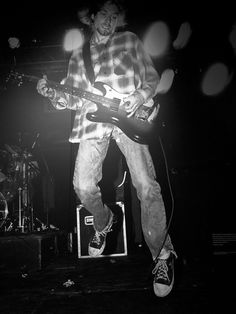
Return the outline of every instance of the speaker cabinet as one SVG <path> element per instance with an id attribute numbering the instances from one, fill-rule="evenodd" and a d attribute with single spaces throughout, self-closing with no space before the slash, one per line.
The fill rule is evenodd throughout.
<path id="1" fill-rule="evenodd" d="M 127 256 L 127 244 L 126 231 L 125 208 L 123 202 L 119 201 L 111 204 L 107 204 L 114 214 L 115 216 L 115 222 L 112 227 L 112 231 L 107 234 L 106 242 L 106 246 L 103 253 L 100 257 L 113 256 Z M 76 211 L 77 213 L 77 229 L 78 251 L 78 258 L 91 258 L 88 253 L 88 245 L 90 240 L 94 234 L 93 220 L 93 216 L 86 209 L 83 205 L 77 205 Z"/>
<path id="2" fill-rule="evenodd" d="M 46 233 L 44 234 L 22 234 L 12 235 L 0 237 L 0 265 L 2 269 L 13 270 L 20 270 L 25 269 L 30 271 L 41 270 L 51 262 L 57 255 L 57 238 L 56 233 Z"/>

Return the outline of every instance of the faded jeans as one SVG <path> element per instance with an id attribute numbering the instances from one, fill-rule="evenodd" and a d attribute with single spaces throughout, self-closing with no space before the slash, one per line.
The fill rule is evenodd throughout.
<path id="1" fill-rule="evenodd" d="M 173 251 L 173 247 L 169 235 L 167 235 L 164 245 L 163 244 L 166 233 L 166 215 L 160 186 L 156 179 L 156 175 L 152 159 L 147 145 L 139 144 L 128 138 L 125 134 L 121 134 L 114 130 L 112 136 L 116 141 L 119 148 L 124 155 L 130 172 L 132 182 L 137 191 L 137 195 L 140 201 L 141 211 L 141 217 L 142 229 L 145 241 L 154 259 L 159 255 L 161 247 L 169 251 Z M 85 207 L 94 217 L 94 228 L 98 231 L 103 230 L 108 221 L 110 213 L 110 209 L 102 202 L 101 193 L 98 183 L 102 178 L 102 166 L 108 150 L 110 138 L 95 140 L 94 139 L 81 141 L 79 147 L 75 163 L 73 182 L 75 191 L 80 201 Z"/>

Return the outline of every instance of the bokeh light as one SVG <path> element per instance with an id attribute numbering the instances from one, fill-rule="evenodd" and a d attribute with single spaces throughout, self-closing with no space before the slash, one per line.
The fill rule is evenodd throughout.
<path id="1" fill-rule="evenodd" d="M 236 22 L 233 26 L 231 31 L 229 35 L 229 41 L 233 49 L 235 55 L 236 53 Z"/>
<path id="2" fill-rule="evenodd" d="M 202 91 L 205 95 L 212 96 L 217 95 L 220 93 L 227 87 L 231 80 L 233 75 L 231 74 L 230 76 L 227 66 L 223 63 L 215 63 L 208 67 L 208 68 L 205 73 L 203 78 L 201 87 Z"/>
<path id="3" fill-rule="evenodd" d="M 64 42 L 63 46 L 65 51 L 72 51 L 77 49 L 82 46 L 83 42 L 84 42 L 84 38 L 82 33 L 79 29 L 75 28 L 76 29 L 71 29 L 67 31 L 64 38 Z"/>
<path id="4" fill-rule="evenodd" d="M 161 21 L 157 21 L 159 22 L 152 23 L 151 25 L 146 32 L 143 39 L 145 49 L 150 56 L 153 57 L 158 57 L 164 54 L 168 48 L 170 35 L 169 33 L 169 29 L 166 23 Z"/>

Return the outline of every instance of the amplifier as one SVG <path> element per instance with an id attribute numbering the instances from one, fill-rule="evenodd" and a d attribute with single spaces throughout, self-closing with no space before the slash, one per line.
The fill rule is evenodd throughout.
<path id="1" fill-rule="evenodd" d="M 115 216 L 115 222 L 112 227 L 112 231 L 107 234 L 106 242 L 106 246 L 104 250 L 102 255 L 97 257 L 116 256 L 127 256 L 127 244 L 126 229 L 125 210 L 123 201 L 112 203 L 107 205 L 112 211 Z M 93 220 L 93 216 L 86 209 L 83 205 L 77 205 L 76 211 L 77 213 L 77 232 L 78 258 L 91 258 L 88 253 L 88 244 L 91 238 L 94 234 Z"/>

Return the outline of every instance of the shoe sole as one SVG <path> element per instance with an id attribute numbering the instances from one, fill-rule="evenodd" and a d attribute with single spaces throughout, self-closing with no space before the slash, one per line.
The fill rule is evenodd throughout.
<path id="1" fill-rule="evenodd" d="M 171 291 L 173 287 L 174 283 L 174 276 L 173 274 L 173 279 L 171 285 L 167 287 L 169 288 L 163 293 L 159 293 L 161 292 L 156 290 L 158 289 L 155 289 L 155 285 L 165 286 L 167 286 L 163 284 L 159 284 L 153 283 L 153 287 L 154 293 L 157 297 L 164 297 L 168 295 Z"/>
<path id="2" fill-rule="evenodd" d="M 89 246 L 88 252 L 89 256 L 93 257 L 97 257 L 101 255 L 103 252 L 105 248 L 106 243 L 105 239 L 104 242 L 101 248 L 99 249 L 97 253 L 93 253 L 95 252 L 93 251 L 97 249 L 91 248 Z"/>
<path id="3" fill-rule="evenodd" d="M 98 252 L 94 254 L 95 253 L 91 251 L 95 250 L 92 248 L 91 249 L 89 245 L 88 247 L 88 252 L 89 256 L 93 257 L 97 257 L 101 255 L 103 252 L 105 248 L 106 244 L 106 239 L 105 237 L 104 242 L 102 246 L 98 251 Z M 112 213 L 110 218 L 109 221 L 108 225 L 111 224 L 109 228 L 109 231 L 112 226 L 114 222 L 114 214 Z M 104 228 L 105 229 L 107 226 Z"/>

